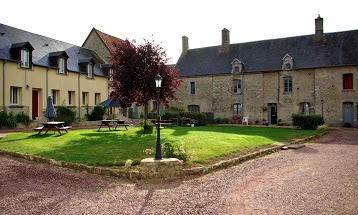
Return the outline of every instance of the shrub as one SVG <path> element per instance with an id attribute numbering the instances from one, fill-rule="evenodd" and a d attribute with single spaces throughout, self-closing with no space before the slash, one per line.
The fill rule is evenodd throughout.
<path id="1" fill-rule="evenodd" d="M 188 153 L 186 151 L 182 146 L 176 146 L 169 141 L 165 141 L 162 147 L 162 149 L 163 157 L 168 158 L 176 158 L 180 160 L 181 160 L 186 163 L 189 161 L 190 157 Z"/>
<path id="2" fill-rule="evenodd" d="M 140 125 L 143 129 L 142 128 L 139 132 L 138 130 L 138 134 L 152 134 L 153 132 L 154 124 L 151 122 L 147 120 L 146 124 L 144 120 L 142 120 Z"/>
<path id="3" fill-rule="evenodd" d="M 317 130 L 323 131 L 327 131 L 329 127 L 327 126 L 329 125 L 321 125 L 317 127 Z"/>
<path id="4" fill-rule="evenodd" d="M 106 111 L 106 108 L 101 106 L 97 106 L 99 105 L 95 106 L 91 113 L 92 114 L 87 115 L 88 120 L 91 121 L 102 120 L 104 115 Z"/>
<path id="5" fill-rule="evenodd" d="M 71 124 L 75 121 L 76 113 L 76 112 L 71 110 L 70 108 L 63 106 L 62 106 L 57 109 L 57 115 L 56 119 L 57 121 L 61 121 L 65 123 L 67 125 L 73 125 Z"/>
<path id="6" fill-rule="evenodd" d="M 216 124 L 220 124 L 221 123 L 221 119 L 222 118 L 219 117 L 215 118 L 215 122 Z"/>
<path id="7" fill-rule="evenodd" d="M 221 121 L 221 123 L 227 124 L 229 121 L 229 119 L 227 118 L 222 118 Z"/>
<path id="8" fill-rule="evenodd" d="M 323 117 L 319 115 L 311 115 L 297 114 L 293 114 L 292 117 L 293 125 L 305 130 L 316 130 L 319 125 L 323 125 L 324 123 Z"/>
<path id="9" fill-rule="evenodd" d="M 207 124 L 207 118 L 205 114 L 204 113 L 194 112 L 190 112 L 182 111 L 181 113 L 180 111 L 180 116 L 183 117 L 187 117 L 189 118 L 198 120 L 198 125 L 203 125 L 203 126 Z"/>
<path id="10" fill-rule="evenodd" d="M 180 112 L 183 111 L 183 110 L 176 107 L 168 107 L 170 108 L 166 108 L 165 113 L 162 117 L 162 119 L 178 118 L 180 117 Z"/>
<path id="11" fill-rule="evenodd" d="M 1 111 L 0 114 L 0 126 L 3 127 L 15 128 L 17 126 L 17 122 L 16 118 L 11 111 L 9 114 L 7 112 Z"/>
<path id="12" fill-rule="evenodd" d="M 20 113 L 19 113 L 15 115 L 17 122 L 18 123 L 22 123 L 26 125 L 28 125 L 32 122 L 31 121 L 30 117 L 26 114 L 22 112 Z"/>

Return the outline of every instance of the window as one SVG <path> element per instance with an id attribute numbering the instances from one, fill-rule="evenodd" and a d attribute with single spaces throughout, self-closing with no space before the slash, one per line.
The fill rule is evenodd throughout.
<path id="1" fill-rule="evenodd" d="M 88 92 L 82 92 L 82 105 L 88 105 Z"/>
<path id="2" fill-rule="evenodd" d="M 306 102 L 302 102 L 301 104 L 300 102 L 300 113 L 302 114 L 309 115 L 310 113 L 310 103 Z"/>
<path id="3" fill-rule="evenodd" d="M 200 112 L 200 106 L 198 105 L 189 105 L 188 107 L 188 111 L 191 112 Z"/>
<path id="4" fill-rule="evenodd" d="M 10 90 L 10 104 L 13 105 L 18 105 L 19 103 L 20 88 L 16 87 L 11 87 Z"/>
<path id="5" fill-rule="evenodd" d="M 113 71 L 112 67 L 109 71 L 110 75 L 110 81 L 113 81 Z"/>
<path id="6" fill-rule="evenodd" d="M 349 90 L 353 89 L 353 74 L 349 73 L 351 74 L 343 74 L 343 90 Z"/>
<path id="7" fill-rule="evenodd" d="M 71 106 L 75 105 L 75 92 L 73 91 L 68 91 L 68 105 Z"/>
<path id="8" fill-rule="evenodd" d="M 52 90 L 52 92 L 53 104 L 56 105 L 60 102 L 58 102 L 59 100 L 59 90 Z"/>
<path id="9" fill-rule="evenodd" d="M 66 73 L 66 60 L 64 58 L 60 57 L 58 60 L 59 73 L 62 74 Z"/>
<path id="10" fill-rule="evenodd" d="M 286 54 L 282 60 L 283 61 L 282 65 L 282 69 L 288 71 L 292 70 L 293 66 L 294 60 L 289 54 Z"/>
<path id="11" fill-rule="evenodd" d="M 195 82 L 190 82 L 190 94 L 194 95 L 195 93 Z"/>
<path id="12" fill-rule="evenodd" d="M 292 91 L 292 76 L 287 76 L 285 77 L 284 78 L 284 92 L 287 93 L 291 93 Z"/>
<path id="13" fill-rule="evenodd" d="M 21 49 L 21 64 L 20 64 L 22 68 L 29 68 L 30 66 L 30 57 L 29 50 L 27 49 Z"/>
<path id="14" fill-rule="evenodd" d="M 241 73 L 244 65 L 245 64 L 236 58 L 231 62 L 232 68 L 232 73 Z"/>
<path id="15" fill-rule="evenodd" d="M 242 112 L 242 105 L 240 103 L 237 103 L 233 104 L 233 114 L 240 114 L 241 116 Z"/>
<path id="16" fill-rule="evenodd" d="M 233 80 L 234 94 L 241 94 L 241 80 L 239 79 L 235 79 Z"/>
<path id="17" fill-rule="evenodd" d="M 92 63 L 88 63 L 87 66 L 87 78 L 93 78 L 93 64 Z"/>
<path id="18" fill-rule="evenodd" d="M 100 97 L 100 93 L 95 93 L 95 105 L 96 105 L 100 104 L 101 98 Z"/>
<path id="19" fill-rule="evenodd" d="M 152 100 L 152 111 L 158 110 L 157 109 L 157 101 L 156 100 Z"/>

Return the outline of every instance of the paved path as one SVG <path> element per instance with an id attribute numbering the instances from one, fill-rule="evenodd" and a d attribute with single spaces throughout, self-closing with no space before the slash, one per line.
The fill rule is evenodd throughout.
<path id="1" fill-rule="evenodd" d="M 0 156 L 0 214 L 7 214 L 358 214 L 358 129 L 340 129 L 331 131 L 326 135 L 300 149 L 281 151 L 264 157 L 251 160 L 237 166 L 206 175 L 202 177 L 167 181 L 141 181 L 134 183 L 120 179 L 88 174 L 4 156 Z"/>

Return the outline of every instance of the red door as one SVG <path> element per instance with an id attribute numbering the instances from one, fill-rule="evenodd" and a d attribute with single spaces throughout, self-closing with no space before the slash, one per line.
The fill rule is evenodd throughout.
<path id="1" fill-rule="evenodd" d="M 34 120 L 37 116 L 38 118 L 38 91 L 34 90 L 32 92 L 32 117 Z"/>

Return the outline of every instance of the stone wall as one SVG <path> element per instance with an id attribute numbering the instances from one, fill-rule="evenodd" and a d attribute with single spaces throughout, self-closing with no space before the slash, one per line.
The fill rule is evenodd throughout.
<path id="1" fill-rule="evenodd" d="M 251 123 L 257 120 L 261 122 L 268 117 L 268 112 L 262 109 L 270 103 L 277 104 L 277 119 L 281 119 L 284 123 L 292 123 L 291 115 L 301 112 L 300 105 L 305 102 L 310 104 L 310 113 L 313 114 L 323 115 L 326 123 L 330 126 L 342 126 L 343 110 L 343 102 L 352 102 L 354 105 L 354 123 L 356 128 L 358 126 L 357 119 L 358 115 L 357 111 L 358 107 L 358 67 L 344 67 L 324 68 L 266 72 L 248 73 L 244 73 L 240 75 L 234 75 L 230 73 L 219 75 L 213 75 L 190 77 L 180 77 L 184 81 L 176 94 L 181 98 L 181 103 L 172 105 L 188 110 L 188 105 L 200 105 L 200 112 L 214 112 L 214 118 L 221 117 L 231 118 L 233 111 L 233 103 L 242 103 L 243 116 L 248 116 Z M 343 90 L 343 86 L 342 75 L 346 73 L 352 73 L 354 78 L 353 83 L 353 90 Z M 284 76 L 292 76 L 292 92 L 288 93 L 284 93 Z M 241 93 L 236 95 L 233 91 L 233 79 L 241 79 Z M 190 82 L 195 82 L 196 88 L 195 96 L 190 94 Z"/>

